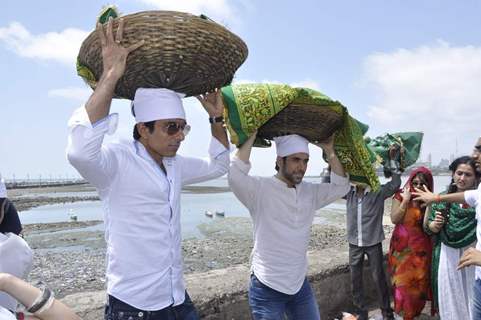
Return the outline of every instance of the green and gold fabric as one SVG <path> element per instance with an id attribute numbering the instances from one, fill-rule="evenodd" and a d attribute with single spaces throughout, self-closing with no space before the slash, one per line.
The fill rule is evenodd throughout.
<path id="1" fill-rule="evenodd" d="M 342 116 L 342 127 L 336 132 L 335 143 L 335 151 L 343 166 L 350 175 L 350 179 L 354 182 L 368 185 L 374 190 L 379 189 L 379 181 L 372 164 L 376 161 L 376 156 L 367 146 L 363 137 L 368 127 L 350 116 L 346 108 L 340 103 L 317 91 L 306 88 L 294 88 L 287 85 L 277 84 L 239 84 L 222 88 L 222 94 L 226 107 L 225 116 L 232 143 L 238 146 L 242 145 L 247 139 L 251 135 L 269 120 L 290 104 L 306 104 L 318 106 L 320 110 L 326 107 Z M 258 139 L 255 146 L 271 146 L 269 141 Z"/>

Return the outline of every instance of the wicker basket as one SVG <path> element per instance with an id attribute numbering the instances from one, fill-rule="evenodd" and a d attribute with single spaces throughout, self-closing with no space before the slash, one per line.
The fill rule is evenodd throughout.
<path id="1" fill-rule="evenodd" d="M 258 137 L 270 140 L 277 136 L 296 134 L 300 135 L 312 142 L 322 141 L 329 137 L 342 126 L 342 115 L 334 111 L 327 108 L 319 108 L 319 106 L 290 104 L 258 129 Z"/>
<path id="2" fill-rule="evenodd" d="M 147 11 L 123 16 L 125 24 L 122 45 L 127 46 L 134 44 L 141 40 L 145 41 L 144 45 L 128 55 L 126 71 L 118 83 L 115 90 L 116 97 L 133 99 L 136 89 L 140 87 L 150 88 L 163 87 L 191 96 L 209 92 L 216 88 L 230 84 L 236 71 L 247 57 L 248 51 L 246 44 L 237 36 L 222 26 L 203 16 L 199 17 L 186 13 L 170 11 Z M 92 32 L 83 42 L 78 57 L 78 66 L 83 69 L 79 74 L 94 88 L 103 71 L 100 41 L 96 33 Z M 113 19 L 114 35 L 117 28 L 119 19 Z M 84 75 L 90 72 L 90 80 Z"/>

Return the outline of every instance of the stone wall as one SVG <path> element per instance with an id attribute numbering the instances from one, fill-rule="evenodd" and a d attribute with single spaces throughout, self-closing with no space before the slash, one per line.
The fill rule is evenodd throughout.
<path id="1" fill-rule="evenodd" d="M 206 272 L 186 275 L 185 279 L 188 291 L 197 308 L 202 319 L 210 320 L 217 319 L 236 320 L 251 319 L 247 299 L 247 291 L 249 279 L 249 268 L 245 265 L 239 265 L 233 267 Z M 312 287 L 318 299 L 322 319 L 334 319 L 342 311 L 350 310 L 352 306 L 351 301 L 349 267 L 347 263 L 348 259 L 348 250 L 330 248 L 322 250 L 309 252 L 309 269 L 308 276 Z M 96 320 L 103 319 L 103 304 L 105 300 L 105 291 L 80 293 L 68 296 L 63 299 L 65 303 L 74 308 L 79 315 L 85 320 Z M 364 282 L 364 286 L 366 290 L 366 301 L 374 307 L 376 297 L 371 278 L 368 274 L 368 266 L 366 263 Z"/>

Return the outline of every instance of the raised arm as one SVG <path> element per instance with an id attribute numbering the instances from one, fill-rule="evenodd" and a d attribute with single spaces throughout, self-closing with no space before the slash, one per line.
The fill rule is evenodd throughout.
<path id="1" fill-rule="evenodd" d="M 346 174 L 342 165 L 335 152 L 334 147 L 334 134 L 328 138 L 324 141 L 317 143 L 315 143 L 315 145 L 321 148 L 325 153 L 332 172 L 333 172 L 339 176 L 345 177 L 347 175 Z"/>
<path id="2" fill-rule="evenodd" d="M 112 125 L 115 121 L 114 115 L 108 118 L 112 98 L 114 94 L 114 89 L 117 82 L 124 73 L 127 55 L 144 43 L 142 41 L 128 48 L 124 48 L 120 44 L 122 40 L 123 26 L 123 20 L 120 19 L 115 41 L 112 29 L 112 18 L 107 25 L 106 32 L 101 24 L 97 24 L 97 33 L 101 41 L 103 64 L 103 72 L 95 90 L 84 107 L 77 110 L 69 121 L 70 131 L 67 153 L 68 160 L 86 180 L 99 189 L 108 187 L 117 169 L 116 159 L 113 154 L 102 148 L 102 144 L 105 134 L 112 133 Z"/>
<path id="3" fill-rule="evenodd" d="M 381 191 L 380 191 L 383 198 L 386 199 L 393 196 L 399 189 L 401 184 L 401 177 L 400 173 L 398 173 L 392 172 L 392 176 L 390 181 L 385 184 L 381 186 Z"/>
<path id="4" fill-rule="evenodd" d="M 32 307 L 36 302 L 40 302 L 40 300 L 36 300 L 41 296 L 42 291 L 34 287 L 20 279 L 5 273 L 0 273 L 0 290 L 12 296 L 28 309 Z M 48 299 L 43 307 L 39 304 L 35 305 L 40 308 L 34 314 L 38 319 L 45 320 L 82 320 L 74 312 L 58 300 L 54 299 L 50 301 Z"/>
<path id="5" fill-rule="evenodd" d="M 222 98 L 221 90 L 216 89 L 216 91 L 205 95 L 197 96 L 198 101 L 199 100 L 209 116 L 209 119 L 211 123 L 211 130 L 212 136 L 216 138 L 219 142 L 223 144 L 225 148 L 229 148 L 229 144 L 227 135 L 224 124 L 223 117 L 224 106 Z"/>
<path id="6" fill-rule="evenodd" d="M 143 44 L 143 40 L 127 48 L 121 45 L 123 34 L 124 22 L 122 18 L 119 19 L 119 25 L 114 39 L 112 22 L 112 18 L 110 17 L 105 31 L 102 24 L 98 22 L 96 31 L 101 43 L 102 52 L 103 70 L 102 74 L 93 93 L 87 102 L 85 107 L 91 123 L 93 124 L 100 120 L 105 118 L 109 114 L 111 102 L 114 94 L 115 87 L 118 81 L 122 76 L 125 70 L 127 57 L 129 53 L 138 48 Z"/>
<path id="7" fill-rule="evenodd" d="M 465 203 L 465 193 L 463 192 L 444 194 L 435 194 L 430 191 L 425 187 L 423 189 L 415 188 L 415 192 L 413 192 L 413 199 L 419 201 L 423 202 L 427 204 L 430 204 L 434 202 L 440 202 L 461 203 Z"/>
<path id="8" fill-rule="evenodd" d="M 393 224 L 398 224 L 402 222 L 403 220 L 411 198 L 411 194 L 409 190 L 409 187 L 405 187 L 401 195 L 402 195 L 402 201 L 400 201 L 395 198 L 394 197 L 392 201 L 391 212 L 391 220 Z"/>
<path id="9" fill-rule="evenodd" d="M 259 187 L 259 178 L 249 176 L 250 165 L 249 161 L 251 152 L 257 133 L 255 133 L 248 138 L 246 142 L 240 147 L 231 163 L 228 175 L 228 179 L 229 185 L 236 197 L 250 210 L 254 204 Z"/>

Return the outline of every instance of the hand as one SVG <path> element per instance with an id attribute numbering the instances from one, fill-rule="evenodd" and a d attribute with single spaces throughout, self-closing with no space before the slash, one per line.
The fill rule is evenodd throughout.
<path id="1" fill-rule="evenodd" d="M 411 199 L 412 193 L 411 195 L 410 189 L 407 185 L 406 187 L 404 187 L 402 192 L 401 194 L 403 201 L 409 202 Z"/>
<path id="2" fill-rule="evenodd" d="M 313 143 L 317 146 L 323 149 L 326 153 L 330 154 L 334 153 L 334 142 L 335 134 L 332 134 L 332 135 L 323 141 L 317 142 L 319 143 Z"/>
<path id="3" fill-rule="evenodd" d="M 103 65 L 103 76 L 111 76 L 115 79 L 119 79 L 125 71 L 127 57 L 129 53 L 135 50 L 144 44 L 144 39 L 126 48 L 120 45 L 123 37 L 124 22 L 123 18 L 119 18 L 119 23 L 115 39 L 113 35 L 112 17 L 110 17 L 107 24 L 106 31 L 101 23 L 97 23 L 97 27 L 96 32 L 101 42 Z"/>
<path id="4" fill-rule="evenodd" d="M 457 269 L 459 269 L 458 270 L 467 266 L 475 265 L 476 266 L 481 266 L 481 251 L 478 250 L 472 247 L 466 250 L 463 254 L 459 261 Z"/>
<path id="5" fill-rule="evenodd" d="M 437 233 L 440 232 L 440 231 L 443 226 L 445 222 L 445 219 L 441 212 L 437 211 L 436 212 L 435 219 L 430 224 L 430 228 L 433 232 Z"/>
<path id="6" fill-rule="evenodd" d="M 200 102 L 209 115 L 209 117 L 218 117 L 223 116 L 224 106 L 221 91 L 220 89 L 215 89 L 215 91 L 210 93 L 207 93 L 204 95 L 195 96 Z"/>
<path id="7" fill-rule="evenodd" d="M 436 201 L 436 195 L 430 191 L 429 190 L 425 185 L 422 185 L 423 189 L 415 188 L 415 192 L 412 193 L 415 201 L 419 201 L 425 203 L 425 204 L 429 204 Z"/>

